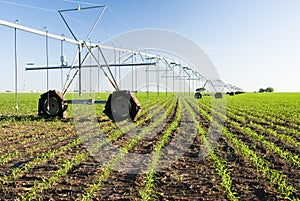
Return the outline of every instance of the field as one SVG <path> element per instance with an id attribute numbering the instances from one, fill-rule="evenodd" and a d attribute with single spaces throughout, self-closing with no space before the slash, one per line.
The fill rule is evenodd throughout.
<path id="1" fill-rule="evenodd" d="M 248 93 L 235 96 L 226 96 L 226 113 L 219 107 L 219 103 L 225 104 L 225 100 L 213 100 L 218 106 L 214 109 L 210 96 L 199 100 L 195 99 L 191 95 L 177 96 L 161 93 L 158 97 L 155 92 L 147 98 L 147 94 L 140 93 L 136 94 L 142 105 L 143 110 L 138 121 L 134 123 L 123 122 L 115 124 L 102 114 L 103 104 L 96 107 L 97 118 L 92 117 L 83 112 L 67 121 L 55 119 L 42 119 L 37 116 L 37 103 L 39 94 L 20 94 L 19 112 L 14 111 L 14 94 L 4 93 L 0 95 L 0 109 L 0 200 L 156 200 L 300 200 L 300 93 Z M 127 153 L 152 156 L 143 158 L 136 164 L 127 157 Z M 215 144 L 208 136 L 211 127 L 222 132 L 217 136 Z M 176 150 L 185 150 L 181 155 L 174 155 L 170 146 L 175 146 L 174 139 L 179 139 Z M 172 156 L 175 161 L 163 168 L 161 161 L 167 162 Z M 113 152 L 106 146 L 108 142 L 119 149 Z M 70 114 L 79 114 L 75 108 L 71 108 Z M 194 136 L 190 142 L 181 136 Z M 100 154 L 102 161 L 92 154 Z M 121 165 L 126 162 L 130 163 L 130 167 Z M 186 150 L 183 145 L 188 145 Z"/>

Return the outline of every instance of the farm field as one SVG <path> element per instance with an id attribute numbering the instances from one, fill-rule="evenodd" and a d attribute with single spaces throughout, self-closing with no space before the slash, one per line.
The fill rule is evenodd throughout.
<path id="1" fill-rule="evenodd" d="M 19 94 L 19 112 L 15 111 L 14 93 L 1 93 L 0 98 L 0 200 L 141 200 L 283 200 L 300 200 L 300 93 L 249 93 L 233 96 L 226 96 L 226 113 L 213 110 L 211 98 L 206 96 L 201 99 L 194 99 L 192 94 L 180 95 L 151 93 L 147 99 L 147 93 L 137 93 L 143 109 L 137 122 L 133 123 L 122 122 L 117 124 L 111 121 L 102 113 L 104 105 L 95 106 L 98 118 L 90 117 L 84 113 L 66 121 L 55 119 L 42 119 L 37 116 L 37 109 L 39 94 Z M 182 133 L 194 135 L 193 141 L 186 151 L 166 167 L 160 168 L 162 160 L 168 155 L 165 148 L 175 139 L 180 137 Z M 144 160 L 142 166 L 147 168 L 136 174 L 118 169 L 123 162 L 128 160 L 125 153 L 146 154 L 151 155 L 153 160 Z M 103 164 L 90 154 L 90 150 L 105 150 L 107 141 L 119 148 L 117 154 L 109 155 L 109 150 L 102 155 L 108 154 Z M 221 130 L 216 143 L 212 145 L 207 135 L 211 125 Z M 204 150 L 208 152 L 202 159 L 198 154 Z M 75 114 L 75 108 L 71 108 L 70 114 Z M 225 120 L 221 125 L 216 119 Z M 88 143 L 92 149 L 85 148 Z M 180 143 L 178 149 L 185 143 Z"/>

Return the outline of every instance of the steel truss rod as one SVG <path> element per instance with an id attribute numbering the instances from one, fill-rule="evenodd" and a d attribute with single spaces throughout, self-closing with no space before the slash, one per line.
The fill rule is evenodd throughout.
<path id="1" fill-rule="evenodd" d="M 62 92 L 63 97 L 71 85 L 78 73 L 80 74 L 80 69 L 82 65 L 86 59 L 88 55 L 88 53 L 86 53 L 86 54 L 82 61 L 81 60 L 80 58 L 79 61 L 79 65 L 75 72 L 70 80 L 69 79 L 69 78 L 66 80 L 63 91 Z M 80 48 L 82 47 L 78 48 L 76 55 L 78 52 L 78 55 L 81 55 L 82 48 Z M 74 59 L 72 66 L 74 66 L 75 58 Z M 72 68 L 70 70 L 71 72 Z M 81 85 L 81 84 L 82 83 L 78 84 Z M 80 78 L 79 81 L 80 83 Z M 80 89 L 79 92 L 81 91 Z"/>
<path id="2" fill-rule="evenodd" d="M 105 76 L 107 77 L 110 82 L 114 87 L 117 91 L 120 90 L 118 85 L 109 67 L 107 67 L 107 69 L 111 77 L 111 80 L 110 78 L 107 74 L 105 70 L 102 68 L 100 63 L 92 52 L 90 48 L 88 46 L 87 49 L 88 49 L 90 53 L 93 57 L 97 64 L 99 68 L 103 71 Z M 100 52 L 103 60 L 106 66 L 108 66 L 107 60 L 106 59 L 101 48 L 98 46 L 97 46 L 98 48 L 98 52 Z"/>
<path id="3" fill-rule="evenodd" d="M 12 28 L 13 28 L 27 32 L 39 35 L 45 37 L 46 35 L 50 38 L 66 41 L 66 42 L 79 45 L 81 42 L 71 39 L 58 35 L 53 34 L 49 33 L 46 34 L 46 33 L 47 32 L 34 29 L 20 25 L 5 21 L 4 20 L 0 20 L 0 25 L 6 26 Z"/>
<path id="4" fill-rule="evenodd" d="M 53 39 L 62 40 L 66 42 L 78 45 L 84 45 L 87 47 L 98 47 L 102 49 L 107 50 L 116 51 L 129 54 L 139 55 L 147 57 L 154 58 L 162 60 L 165 60 L 170 63 L 177 63 L 176 61 L 160 56 L 153 54 L 137 51 L 109 46 L 100 44 L 92 43 L 86 43 L 83 41 L 79 41 L 72 39 L 67 38 L 63 36 L 54 34 L 48 33 L 48 37 Z M 38 30 L 24 26 L 18 25 L 14 23 L 9 22 L 2 20 L 0 20 L 0 25 L 6 26 L 12 28 L 16 28 L 16 29 L 35 34 L 42 36 L 46 36 L 46 32 Z"/>
<path id="5" fill-rule="evenodd" d="M 84 10 L 89 9 L 100 8 L 104 8 L 107 6 L 102 5 L 104 6 L 95 6 L 85 7 L 81 7 L 79 6 L 78 8 L 70 9 L 59 10 L 58 12 L 64 12 L 73 11 Z"/>
<path id="6" fill-rule="evenodd" d="M 221 87 L 225 88 L 226 86 L 226 85 L 223 81 L 219 80 L 206 80 L 205 84 L 204 84 L 203 88 L 205 88 L 208 83 L 211 85 L 216 92 L 219 91 L 215 88 L 217 87 Z"/>
<path id="7" fill-rule="evenodd" d="M 78 41 L 77 37 L 75 35 L 71 29 L 67 22 L 62 14 L 64 12 L 74 11 L 90 9 L 99 8 L 103 8 L 103 10 L 102 10 L 97 18 L 97 19 L 90 30 L 85 40 L 87 40 L 88 39 L 95 28 L 103 14 L 106 8 L 106 6 L 95 6 L 87 7 L 83 7 L 77 6 L 79 7 L 75 9 L 71 9 L 59 10 L 58 12 L 68 29 L 75 40 Z"/>
<path id="8" fill-rule="evenodd" d="M 39 70 L 45 70 L 50 69 L 48 70 L 63 69 L 76 69 L 80 67 L 78 66 L 62 65 L 64 66 L 49 66 L 48 68 L 46 67 L 26 67 L 25 69 L 26 71 Z M 123 67 L 140 66 L 145 66 L 156 65 L 156 63 L 135 63 L 129 64 L 129 63 L 127 64 L 116 64 L 100 65 L 102 67 Z M 100 66 L 96 65 L 82 65 L 81 68 L 97 68 Z"/>
<path id="9" fill-rule="evenodd" d="M 166 70 L 148 70 L 150 69 L 146 70 L 146 72 L 166 72 Z"/>
<path id="10" fill-rule="evenodd" d="M 144 52 L 136 51 L 135 51 L 131 49 L 126 49 L 109 46 L 100 44 L 92 43 L 86 43 L 83 41 L 79 41 L 62 36 L 49 33 L 35 29 L 2 20 L 0 20 L 0 25 L 1 25 L 31 33 L 45 37 L 47 35 L 48 38 L 50 38 L 67 42 L 73 44 L 87 47 L 88 51 L 91 52 L 90 48 L 98 47 L 100 49 L 114 51 L 125 53 L 125 54 L 138 55 L 141 57 L 150 58 L 158 60 L 162 60 L 168 63 L 169 67 L 171 67 L 171 65 L 180 66 L 180 65 L 177 61 L 173 60 L 157 55 Z M 109 65 L 110 64 L 105 63 L 105 65 L 100 65 L 98 61 L 94 58 L 95 59 L 97 63 L 99 68 L 105 67 L 109 68 L 110 67 L 114 67 L 114 65 Z M 201 78 L 199 79 L 208 80 L 198 72 L 196 71 L 192 71 L 192 73 L 196 75 L 196 77 Z M 184 69 L 181 69 L 179 73 L 180 74 L 183 72 L 189 75 L 190 76 Z M 129 66 L 133 66 L 133 64 L 128 64 Z M 104 53 L 100 50 L 101 54 L 103 54 Z M 113 81 L 113 85 L 116 86 L 116 85 L 114 83 Z M 26 69 L 29 70 L 34 70 L 32 69 Z M 91 55 L 94 57 L 93 53 Z M 173 71 L 175 70 L 173 66 Z M 119 65 L 115 65 L 116 66 L 121 66 Z M 74 73 L 77 74 L 78 72 Z"/>
<path id="11" fill-rule="evenodd" d="M 64 36 L 47 33 L 47 37 L 50 38 L 67 42 L 72 44 L 85 46 L 88 47 L 98 47 L 102 49 L 107 50 L 116 51 L 133 55 L 140 55 L 140 57 L 144 56 L 144 57 L 149 58 L 166 61 L 164 62 L 171 64 L 179 65 L 176 61 L 163 57 L 153 54 L 126 49 L 108 46 L 100 44 L 92 43 L 86 43 L 83 41 L 79 41 L 72 39 L 64 37 Z M 12 28 L 35 34 L 42 36 L 46 36 L 46 32 L 38 30 L 24 26 L 9 22 L 2 20 L 0 20 L 0 25 L 6 26 Z"/>

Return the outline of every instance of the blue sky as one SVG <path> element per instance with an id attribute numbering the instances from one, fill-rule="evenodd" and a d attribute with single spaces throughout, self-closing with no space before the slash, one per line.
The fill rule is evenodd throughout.
<path id="1" fill-rule="evenodd" d="M 91 0 L 86 2 L 107 5 L 106 11 L 95 32 L 92 36 L 92 41 L 104 41 L 120 33 L 143 28 L 159 28 L 171 30 L 184 35 L 195 42 L 208 53 L 215 65 L 222 79 L 227 83 L 231 83 L 242 88 L 247 91 L 256 91 L 262 87 L 272 86 L 277 91 L 300 91 L 300 11 L 300 1 L 296 0 L 188 0 L 153 0 L 149 1 L 133 0 L 111 0 L 101 1 Z M 76 7 L 79 4 L 68 1 L 56 0 L 47 1 L 35 0 L 0 0 L 0 19 L 12 22 L 18 19 L 22 25 L 41 30 L 46 26 L 50 33 L 69 35 L 56 10 Z M 45 73 L 39 72 L 24 72 L 25 62 L 45 63 L 44 44 L 44 38 L 19 32 L 18 37 L 19 90 L 27 90 L 36 89 L 45 91 Z M 0 52 L 2 62 L 0 78 L 1 82 L 0 91 L 13 90 L 14 84 L 13 29 L 0 26 L 0 41 L 1 45 Z M 98 13 L 86 13 L 79 15 L 74 13 L 69 15 L 80 20 L 81 26 L 74 20 L 71 24 L 79 38 L 84 38 L 88 26 Z M 59 42 L 50 40 L 51 48 L 50 63 L 59 63 Z M 73 52 L 72 47 L 66 46 L 67 57 L 72 57 Z M 52 79 L 50 85 L 57 86 L 57 81 Z M 57 75 L 52 72 L 51 77 L 56 79 Z"/>

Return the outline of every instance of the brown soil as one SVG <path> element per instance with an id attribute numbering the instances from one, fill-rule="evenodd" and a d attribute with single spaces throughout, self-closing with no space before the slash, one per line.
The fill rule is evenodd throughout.
<path id="1" fill-rule="evenodd" d="M 64 124 L 55 122 L 31 121 L 44 129 L 32 129 L 30 125 L 24 125 L 20 127 L 0 120 L 1 136 L 4 142 L 0 144 L 1 150 L 13 143 L 16 150 L 23 153 L 24 158 L 12 157 L 6 164 L 0 164 L 0 200 L 14 200 L 31 191 L 35 182 L 50 178 L 54 171 L 58 170 L 63 160 L 72 158 L 77 154 L 86 152 L 83 145 L 75 146 L 63 153 L 56 154 L 54 158 L 38 164 L 26 171 L 17 178 L 11 178 L 8 182 L 4 182 L 5 176 L 10 176 L 13 170 L 29 163 L 47 150 L 54 150 L 69 143 L 78 138 L 73 124 L 69 123 Z M 199 151 L 203 149 L 203 143 L 198 135 L 183 155 L 167 167 L 158 169 L 156 174 L 154 191 L 158 200 L 228 200 L 227 193 L 222 186 L 222 181 L 209 157 L 199 159 Z M 224 136 L 221 136 L 214 149 L 216 154 L 225 161 L 232 179 L 232 189 L 241 200 L 283 200 L 282 196 L 271 183 L 262 176 L 249 160 L 238 154 Z M 70 200 L 81 199 L 85 192 L 104 171 L 104 166 L 91 156 L 84 161 L 70 170 L 65 176 L 60 178 L 53 186 L 38 194 L 41 200 Z M 144 172 L 137 174 L 131 174 L 113 169 L 109 176 L 94 194 L 93 200 L 142 200 L 139 191 L 144 188 L 146 176 Z M 228 126 L 229 131 L 238 135 L 239 139 L 250 147 L 255 145 L 258 150 L 258 155 L 271 162 L 270 167 L 283 172 L 287 175 L 287 181 L 298 189 L 293 196 L 300 197 L 300 171 L 279 158 L 275 153 L 270 152 L 255 141 L 250 139 L 242 133 Z M 149 138 L 142 138 L 130 151 L 131 153 L 148 154 L 152 152 L 161 138 L 163 133 L 173 120 L 177 113 L 176 106 L 163 124 L 151 131 Z M 187 132 L 194 133 L 196 129 L 185 125 L 194 125 L 192 120 L 186 109 L 183 106 L 183 117 L 178 128 L 173 132 L 170 140 L 180 137 L 183 128 Z M 51 144 L 47 149 L 37 149 L 33 152 L 34 158 L 27 158 L 26 149 L 41 143 L 46 139 L 51 141 L 70 132 L 74 133 L 71 138 Z M 47 138 L 42 137 L 25 145 L 21 143 L 24 139 L 45 134 L 51 131 L 54 135 Z M 130 140 L 131 135 L 124 135 L 113 143 L 120 147 Z M 25 133 L 32 133 L 7 142 L 4 137 L 12 137 L 14 132 Z M 198 120 L 207 131 L 209 125 L 209 121 L 198 115 Z M 103 123 L 102 127 L 105 128 L 113 124 L 105 119 L 96 120 Z M 91 129 L 82 135 L 89 135 L 94 128 L 91 124 Z M 143 129 L 152 122 L 148 122 L 137 129 Z M 108 137 L 115 129 L 103 134 Z M 149 165 L 151 161 L 144 161 L 145 165 Z M 90 124 L 82 122 L 82 127 Z M 15 150 L 4 149 L 9 153 Z M 274 137 L 267 138 L 275 142 Z M 193 107 L 194 113 L 198 110 Z"/>

